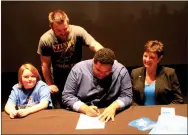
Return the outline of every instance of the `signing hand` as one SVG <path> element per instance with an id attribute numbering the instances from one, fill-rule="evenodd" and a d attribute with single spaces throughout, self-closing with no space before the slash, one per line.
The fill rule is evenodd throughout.
<path id="1" fill-rule="evenodd" d="M 94 117 L 98 116 L 100 113 L 99 109 L 95 106 L 88 106 L 86 109 L 86 110 L 85 114 L 89 116 Z"/>
<path id="2" fill-rule="evenodd" d="M 51 93 L 57 93 L 59 90 L 57 86 L 55 85 L 49 85 L 50 89 L 51 89 Z"/>

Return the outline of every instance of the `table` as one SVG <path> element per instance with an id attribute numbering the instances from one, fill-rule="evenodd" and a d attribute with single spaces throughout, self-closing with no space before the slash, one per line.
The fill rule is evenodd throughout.
<path id="1" fill-rule="evenodd" d="M 147 134 L 151 131 L 150 130 L 146 131 L 141 131 L 137 130 L 137 128 L 129 126 L 128 125 L 129 122 L 136 119 L 143 117 L 146 117 L 154 121 L 157 121 L 159 114 L 160 116 L 161 107 L 174 107 L 175 109 L 176 115 L 179 115 L 187 117 L 187 106 L 188 104 L 173 104 L 169 105 L 165 105 L 147 106 L 132 106 L 116 115 L 115 120 L 114 122 L 110 121 L 109 122 L 105 124 L 105 129 L 97 129 L 79 130 L 75 130 L 80 115 L 79 113 L 70 111 L 63 109 L 43 110 L 39 112 L 30 115 L 24 118 L 10 119 L 8 115 L 4 112 L 2 112 L 2 134 Z"/>

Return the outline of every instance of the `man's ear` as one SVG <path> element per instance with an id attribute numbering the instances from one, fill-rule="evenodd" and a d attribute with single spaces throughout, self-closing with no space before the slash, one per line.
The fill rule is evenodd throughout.
<path id="1" fill-rule="evenodd" d="M 49 23 L 49 28 L 53 29 L 52 28 L 51 23 L 50 25 Z"/>

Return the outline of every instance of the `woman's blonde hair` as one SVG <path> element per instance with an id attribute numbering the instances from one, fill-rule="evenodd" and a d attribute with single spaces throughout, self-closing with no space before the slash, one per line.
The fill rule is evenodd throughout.
<path id="1" fill-rule="evenodd" d="M 18 88 L 23 88 L 22 77 L 23 71 L 26 69 L 30 70 L 34 75 L 36 77 L 37 81 L 41 80 L 41 77 L 38 71 L 32 64 L 28 63 L 24 64 L 19 68 L 18 73 Z"/>

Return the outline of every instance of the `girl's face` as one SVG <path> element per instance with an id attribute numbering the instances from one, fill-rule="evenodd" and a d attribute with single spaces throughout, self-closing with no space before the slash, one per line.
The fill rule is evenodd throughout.
<path id="1" fill-rule="evenodd" d="M 26 68 L 23 72 L 22 77 L 22 83 L 25 89 L 30 89 L 32 88 L 36 85 L 36 81 L 37 79 L 31 71 L 27 69 Z"/>

